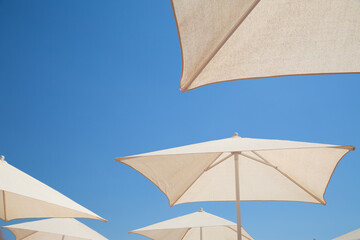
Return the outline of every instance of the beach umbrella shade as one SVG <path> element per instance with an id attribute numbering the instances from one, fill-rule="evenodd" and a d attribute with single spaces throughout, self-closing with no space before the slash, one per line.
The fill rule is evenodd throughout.
<path id="1" fill-rule="evenodd" d="M 284 0 L 261 1 L 257 0 L 172 0 L 172 4 L 180 41 L 182 60 L 182 71 L 180 88 L 184 92 L 202 86 L 215 83 L 236 80 L 295 75 L 324 74 L 360 73 L 360 0 L 304 0 L 300 1 Z"/>
<path id="2" fill-rule="evenodd" d="M 5 226 L 3 228 L 9 229 L 15 236 L 17 240 L 46 240 L 50 239 L 55 240 L 108 240 L 105 237 L 83 224 L 76 220 L 71 218 L 55 218 L 53 219 L 48 219 Z"/>
<path id="3" fill-rule="evenodd" d="M 360 240 L 360 229 L 358 229 L 353 231 L 338 237 L 333 239 L 334 240 Z"/>
<path id="4" fill-rule="evenodd" d="M 200 209 L 200 211 L 151 225 L 146 227 L 131 231 L 130 233 L 134 233 L 156 240 L 216 240 L 220 239 L 227 240 L 233 240 L 237 239 L 236 225 L 237 224 L 206 212 Z M 242 227 L 242 238 L 248 240 L 255 240 L 245 231 Z"/>
<path id="5" fill-rule="evenodd" d="M 238 233 L 241 233 L 240 210 L 240 201 L 295 201 L 326 204 L 324 197 L 325 192 L 331 177 L 339 161 L 349 152 L 356 149 L 352 146 L 341 146 L 291 141 L 242 138 L 235 133 L 233 137 L 148 153 L 114 159 L 117 161 L 126 164 L 139 172 L 151 181 L 167 196 L 170 206 L 177 204 L 191 202 L 218 201 L 237 201 L 237 219 Z M 241 240 L 241 234 L 237 235 Z"/>
<path id="6" fill-rule="evenodd" d="M 22 218 L 50 218 L 48 217 L 88 218 L 97 219 L 105 221 L 106 220 L 68 198 L 62 194 L 41 182 L 12 166 L 5 161 L 3 156 L 0 156 L 0 218 L 6 221 Z"/>

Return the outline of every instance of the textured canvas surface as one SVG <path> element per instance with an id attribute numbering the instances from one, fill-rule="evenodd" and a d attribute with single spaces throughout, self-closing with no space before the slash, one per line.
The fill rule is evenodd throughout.
<path id="1" fill-rule="evenodd" d="M 6 226 L 4 227 L 11 231 L 15 236 L 17 240 L 45 240 L 49 239 L 60 240 L 85 240 L 83 239 L 92 240 L 107 240 L 107 239 L 95 231 L 85 225 L 74 219 L 68 218 L 64 218 L 62 219 L 47 219 L 38 221 L 28 222 Z"/>
<path id="2" fill-rule="evenodd" d="M 172 0 L 173 7 L 177 24 L 182 52 L 182 58 L 183 62 L 180 88 L 185 91 L 213 83 L 235 80 L 279 76 L 336 73 L 360 73 L 360 0 L 319 0 L 315 1 L 309 0 L 300 1 L 284 0 L 263 1 L 259 0 L 233 0 L 229 1 L 213 0 L 209 1 L 201 0 Z"/>
<path id="3" fill-rule="evenodd" d="M 298 201 L 325 204 L 324 194 L 331 177 L 339 161 L 350 151 L 354 150 L 354 147 L 289 141 L 242 138 L 237 135 L 230 138 L 212 141 L 154 152 L 115 159 L 118 161 L 128 165 L 141 173 L 155 184 L 168 198 L 171 206 L 180 203 L 210 201 L 235 201 L 235 174 L 234 153 L 239 155 L 239 175 L 240 201 L 246 201 L 251 200 Z"/>
<path id="4" fill-rule="evenodd" d="M 154 240 L 179 240 L 183 239 L 190 240 L 200 240 L 200 236 L 207 240 L 218 239 L 233 240 L 237 239 L 236 224 L 232 222 L 203 211 L 198 212 L 175 218 L 155 224 L 139 229 L 131 231 L 131 233 L 136 233 L 150 238 Z M 241 233 L 242 232 L 243 239 L 248 240 L 254 240 L 242 227 Z"/>
<path id="5" fill-rule="evenodd" d="M 59 217 L 66 217 L 89 218 L 97 219 L 105 221 L 104 219 L 68 198 L 62 194 L 9 164 L 5 160 L 0 160 L 0 218 L 7 221 L 20 218 L 36 218 Z"/>

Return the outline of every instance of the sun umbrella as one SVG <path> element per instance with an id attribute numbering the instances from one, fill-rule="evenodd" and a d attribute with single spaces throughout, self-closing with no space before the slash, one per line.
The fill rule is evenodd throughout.
<path id="1" fill-rule="evenodd" d="M 341 146 L 291 141 L 242 138 L 235 133 L 233 137 L 175 148 L 115 159 L 135 169 L 155 184 L 168 198 L 170 206 L 177 204 L 189 202 L 216 201 L 237 201 L 238 233 L 240 233 L 240 201 L 254 201 L 258 200 L 281 201 L 298 201 L 325 204 L 324 194 L 333 172 L 341 159 L 350 151 L 354 150 L 354 146 Z"/>
<path id="2" fill-rule="evenodd" d="M 334 240 L 360 240 L 360 229 L 358 229 L 353 231 L 338 237 L 333 239 Z"/>
<path id="3" fill-rule="evenodd" d="M 3 227 L 10 230 L 15 236 L 17 240 L 46 240 L 50 239 L 55 240 L 108 240 L 106 238 L 90 228 L 85 225 L 74 219 L 68 218 L 61 219 L 48 219 L 5 226 Z"/>
<path id="4" fill-rule="evenodd" d="M 227 240 L 235 240 L 237 235 L 236 230 L 236 223 L 227 220 L 208 213 L 200 209 L 200 211 L 190 214 L 175 218 L 132 231 L 129 233 L 136 233 L 155 240 L 216 240 L 220 239 Z M 244 239 L 253 240 L 253 239 L 242 227 L 242 235 Z"/>
<path id="5" fill-rule="evenodd" d="M 5 161 L 3 156 L 0 156 L 0 218 L 6 221 L 21 218 L 37 218 L 60 217 L 89 218 L 107 221 L 104 219 L 68 198 L 50 187 L 12 166 Z"/>
<path id="6" fill-rule="evenodd" d="M 301 1 L 283 0 L 262 1 L 258 0 L 212 0 L 172 0 L 172 4 L 179 35 L 182 57 L 182 72 L 180 88 L 184 92 L 202 86 L 219 82 L 246 79 L 294 75 L 325 74 L 354 73 L 360 73 L 360 0 L 305 0 Z"/>

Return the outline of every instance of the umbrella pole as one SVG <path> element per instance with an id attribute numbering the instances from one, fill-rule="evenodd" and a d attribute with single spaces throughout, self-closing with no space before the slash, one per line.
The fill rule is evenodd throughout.
<path id="1" fill-rule="evenodd" d="M 200 229 L 200 240 L 204 239 L 203 238 L 203 237 L 202 234 L 203 236 L 202 228 L 201 226 Z"/>
<path id="2" fill-rule="evenodd" d="M 237 217 L 237 238 L 238 240 L 242 240 L 241 229 L 241 224 L 240 205 L 240 193 L 239 170 L 239 163 L 238 154 L 240 153 L 235 152 L 234 154 L 233 152 L 235 163 L 235 177 L 236 199 Z"/>
<path id="3" fill-rule="evenodd" d="M 7 222 L 6 209 L 6 203 L 5 190 L 1 191 L 3 192 L 3 205 L 4 217 L 4 221 Z"/>

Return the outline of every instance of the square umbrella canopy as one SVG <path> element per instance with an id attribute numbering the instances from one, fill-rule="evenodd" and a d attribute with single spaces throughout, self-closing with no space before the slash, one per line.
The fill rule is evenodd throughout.
<path id="1" fill-rule="evenodd" d="M 96 214 L 73 201 L 62 194 L 41 182 L 12 166 L 5 161 L 3 156 L 0 156 L 0 218 L 6 221 L 22 218 L 47 218 L 51 217 L 70 218 L 88 218 L 101 220 L 106 222 L 106 220 Z"/>
<path id="2" fill-rule="evenodd" d="M 197 212 L 189 214 L 151 225 L 146 227 L 131 231 L 130 233 L 134 233 L 156 240 L 216 240 L 220 239 L 227 240 L 235 240 L 237 235 L 236 230 L 236 223 L 227 220 L 206 212 L 201 209 Z M 242 237 L 247 240 L 255 240 L 245 231 L 242 227 Z"/>
<path id="3" fill-rule="evenodd" d="M 46 240 L 50 239 L 55 240 L 108 240 L 105 237 L 83 224 L 78 221 L 74 219 L 68 218 L 58 219 L 48 219 L 5 226 L 3 228 L 9 229 L 15 236 L 17 240 Z"/>
<path id="4" fill-rule="evenodd" d="M 356 149 L 352 146 L 345 146 L 278 140 L 240 138 L 236 132 L 233 137 L 158 151 L 114 159 L 117 161 L 126 164 L 142 174 L 151 181 L 167 196 L 170 206 L 181 203 L 211 201 L 237 201 L 237 215 L 238 233 L 241 233 L 240 210 L 240 201 L 295 201 L 326 204 L 324 197 L 325 192 L 332 175 L 339 161 L 349 152 Z M 241 239 L 241 234 L 238 234 L 238 239 Z"/>
<path id="5" fill-rule="evenodd" d="M 360 0 L 303 0 L 299 1 L 289 0 L 274 0 L 270 1 L 252 0 L 171 0 L 172 4 L 180 41 L 182 60 L 182 71 L 180 88 L 183 92 L 206 85 L 221 82 L 244 79 L 264 78 L 278 76 L 322 74 L 360 73 Z"/>

